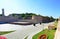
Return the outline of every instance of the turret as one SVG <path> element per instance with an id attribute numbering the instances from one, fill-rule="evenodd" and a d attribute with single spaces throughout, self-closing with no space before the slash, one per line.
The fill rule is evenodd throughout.
<path id="1" fill-rule="evenodd" d="M 6 16 L 4 14 L 4 7 L 2 10 L 2 16 Z"/>

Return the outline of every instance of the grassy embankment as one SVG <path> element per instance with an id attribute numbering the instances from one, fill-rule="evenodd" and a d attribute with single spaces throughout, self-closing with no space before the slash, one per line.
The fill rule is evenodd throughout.
<path id="1" fill-rule="evenodd" d="M 55 30 L 50 30 L 46 29 L 42 31 L 33 36 L 32 39 L 38 39 L 40 35 L 45 34 L 47 35 L 48 39 L 53 39 L 54 37 Z"/>
<path id="2" fill-rule="evenodd" d="M 31 38 L 34 39 L 38 39 L 40 35 L 41 36 L 42 34 L 46 34 L 48 39 L 54 39 L 56 29 L 55 31 L 55 29 L 49 30 L 50 29 L 46 29 L 36 34 Z M 57 28 L 57 23 L 59 22 L 55 21 L 54 26 L 55 24 L 55 28 Z"/>
<path id="3" fill-rule="evenodd" d="M 14 32 L 16 30 L 12 31 L 0 31 L 0 35 L 3 35 Z"/>

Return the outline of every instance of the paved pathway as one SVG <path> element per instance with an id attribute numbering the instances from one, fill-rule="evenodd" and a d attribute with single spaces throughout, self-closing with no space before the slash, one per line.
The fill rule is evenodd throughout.
<path id="1" fill-rule="evenodd" d="M 33 25 L 23 26 L 19 26 L 22 28 L 18 28 L 15 32 L 4 35 L 5 36 L 9 39 L 24 39 L 24 37 L 34 32 L 35 32 L 40 29 L 43 29 L 43 26 L 38 24 L 37 24 L 35 28 Z M 36 27 L 39 26 L 41 27 Z M 18 26 L 17 25 L 17 27 L 18 27 Z"/>
<path id="2" fill-rule="evenodd" d="M 6 31 L 6 28 L 7 30 L 12 30 L 12 29 L 17 31 L 2 36 L 6 36 L 8 39 L 24 39 L 24 37 L 26 37 L 27 35 L 30 35 L 29 38 L 33 33 L 36 33 L 37 31 L 40 31 L 43 30 L 43 24 L 41 25 L 39 24 L 36 25 L 36 26 L 33 26 L 33 25 L 21 26 L 21 25 L 13 25 L 13 26 L 11 24 L 7 24 L 3 26 L 3 27 L 5 28 L 5 31 Z M 44 27 L 47 27 L 49 25 L 49 23 L 46 23 L 44 24 Z M 9 29 L 9 27 L 7 27 L 7 28 L 4 27 L 4 26 L 11 26 L 10 29 Z M 3 28 L 1 30 L 2 31 Z M 31 39 L 30 37 L 29 39 Z M 8 28 L 8 29 L 7 29 Z"/>
<path id="3" fill-rule="evenodd" d="M 55 34 L 55 38 L 53 39 L 60 39 L 60 19 L 58 22 L 57 29 Z"/>
<path id="4" fill-rule="evenodd" d="M 43 28 L 38 30 L 37 31 L 30 34 L 27 39 L 32 39 L 33 36 L 39 32 L 43 30 Z M 52 23 L 48 23 L 41 25 L 45 28 L 44 29 L 48 28 L 48 25 L 53 24 L 55 23 L 53 21 Z M 38 25 L 37 27 L 39 27 Z"/>

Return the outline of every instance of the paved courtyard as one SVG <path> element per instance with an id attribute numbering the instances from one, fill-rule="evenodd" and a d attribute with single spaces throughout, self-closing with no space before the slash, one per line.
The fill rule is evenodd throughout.
<path id="1" fill-rule="evenodd" d="M 33 35 L 37 33 L 38 32 L 39 32 L 45 28 L 47 28 L 48 25 L 53 23 L 44 23 L 46 24 L 43 24 L 39 25 L 41 24 L 36 24 L 36 26 L 30 25 L 20 25 L 8 24 L 1 24 L 0 27 L 0 31 L 7 31 L 16 30 L 16 31 L 2 36 L 5 36 L 9 39 L 24 39 L 24 37 L 28 36 L 28 39 L 31 39 Z"/>

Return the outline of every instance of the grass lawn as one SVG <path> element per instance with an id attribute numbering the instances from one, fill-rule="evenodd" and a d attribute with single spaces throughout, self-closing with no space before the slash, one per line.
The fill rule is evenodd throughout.
<path id="1" fill-rule="evenodd" d="M 56 26 L 54 27 L 57 27 L 58 21 L 55 21 L 54 25 Z"/>
<path id="2" fill-rule="evenodd" d="M 23 39 L 27 39 L 29 37 L 27 36 Z"/>
<path id="3" fill-rule="evenodd" d="M 57 30 L 50 30 L 46 29 L 36 34 L 31 38 L 34 39 L 38 39 L 40 35 L 45 34 L 47 35 L 48 39 L 54 39 L 55 31 Z"/>
<path id="4" fill-rule="evenodd" d="M 0 35 L 2 35 L 14 32 L 16 30 L 12 31 L 0 31 Z"/>

